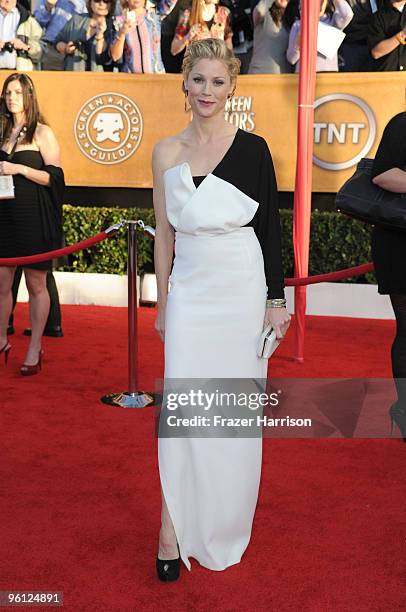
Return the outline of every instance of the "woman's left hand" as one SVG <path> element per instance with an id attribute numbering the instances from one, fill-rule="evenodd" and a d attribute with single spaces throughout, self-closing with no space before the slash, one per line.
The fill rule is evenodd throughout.
<path id="1" fill-rule="evenodd" d="M 11 41 L 11 43 L 15 50 L 22 50 L 27 51 L 30 49 L 29 45 L 26 44 L 21 40 L 17 38 L 16 38 Z"/>
<path id="2" fill-rule="evenodd" d="M 290 324 L 291 317 L 288 312 L 286 308 L 267 308 L 266 311 L 264 321 L 264 328 L 270 324 L 275 331 L 278 339 L 283 339 Z"/>
<path id="3" fill-rule="evenodd" d="M 300 30 L 299 30 L 295 40 L 294 43 L 296 50 L 300 50 L 301 40 L 301 34 Z"/>
<path id="4" fill-rule="evenodd" d="M 0 175 L 14 175 L 19 174 L 22 165 L 13 163 L 7 161 L 3 161 L 1 162 L 0 163 Z"/>
<path id="5" fill-rule="evenodd" d="M 105 18 L 103 21 L 99 21 L 96 25 L 96 36 L 104 35 L 107 29 L 107 24 Z"/>

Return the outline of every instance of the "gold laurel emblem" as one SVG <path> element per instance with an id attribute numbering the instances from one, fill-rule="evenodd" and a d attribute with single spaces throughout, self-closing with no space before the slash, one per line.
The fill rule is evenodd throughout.
<path id="1" fill-rule="evenodd" d="M 125 161 L 134 154 L 141 142 L 143 130 L 143 121 L 141 113 L 134 101 L 122 94 L 111 92 L 97 94 L 85 102 L 80 109 L 76 117 L 74 127 L 75 138 L 81 152 L 89 159 L 97 163 L 109 165 L 121 163 Z"/>

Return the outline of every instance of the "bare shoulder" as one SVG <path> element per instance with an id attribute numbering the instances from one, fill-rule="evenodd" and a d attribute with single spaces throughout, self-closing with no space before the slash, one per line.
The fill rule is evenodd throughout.
<path id="1" fill-rule="evenodd" d="M 49 141 L 55 142 L 56 138 L 54 133 L 50 126 L 46 125 L 47 124 L 38 123 L 36 128 L 35 135 L 35 139 L 39 142 L 51 142 Z"/>
<path id="2" fill-rule="evenodd" d="M 159 171 L 163 172 L 175 164 L 182 146 L 181 143 L 181 134 L 168 137 L 156 143 L 153 149 L 153 154 L 152 159 L 154 168 Z"/>

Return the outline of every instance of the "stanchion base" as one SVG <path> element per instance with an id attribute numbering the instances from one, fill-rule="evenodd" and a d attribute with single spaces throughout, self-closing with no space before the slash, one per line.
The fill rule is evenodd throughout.
<path id="1" fill-rule="evenodd" d="M 154 405 L 154 396 L 150 393 L 139 391 L 133 393 L 128 391 L 126 392 L 117 393 L 113 393 L 103 396 L 101 399 L 102 402 L 108 405 L 125 408 L 144 408 L 150 405 Z"/>

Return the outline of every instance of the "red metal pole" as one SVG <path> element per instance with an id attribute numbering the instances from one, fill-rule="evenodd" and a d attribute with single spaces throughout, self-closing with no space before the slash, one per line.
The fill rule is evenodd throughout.
<path id="1" fill-rule="evenodd" d="M 308 277 L 312 182 L 313 125 L 314 119 L 314 107 L 316 75 L 317 41 L 317 31 L 319 19 L 320 5 L 319 0 L 302 0 L 301 6 L 300 45 L 299 101 L 298 108 L 298 136 L 296 178 L 295 183 L 293 240 L 295 263 L 295 277 Z M 295 360 L 304 361 L 304 342 L 306 307 L 306 286 L 297 286 L 295 290 Z"/>

